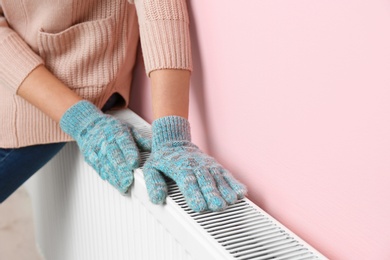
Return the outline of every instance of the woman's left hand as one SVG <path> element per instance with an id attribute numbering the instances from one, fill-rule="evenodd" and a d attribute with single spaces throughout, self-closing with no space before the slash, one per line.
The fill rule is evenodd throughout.
<path id="1" fill-rule="evenodd" d="M 164 202 L 167 195 L 167 186 L 162 175 L 163 174 L 174 180 L 183 194 L 190 208 L 197 212 L 206 211 L 204 210 L 219 211 L 225 209 L 228 205 L 233 204 L 244 197 L 247 191 L 245 186 L 239 182 L 213 158 L 202 152 L 196 145 L 191 142 L 190 129 L 188 120 L 182 117 L 176 116 L 167 116 L 154 121 L 152 125 L 152 152 L 149 158 L 143 166 L 143 170 L 148 193 L 151 201 L 156 204 L 160 204 Z"/>

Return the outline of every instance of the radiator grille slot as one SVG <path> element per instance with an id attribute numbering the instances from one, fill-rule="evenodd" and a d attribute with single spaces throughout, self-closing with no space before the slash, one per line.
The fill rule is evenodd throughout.
<path id="1" fill-rule="evenodd" d="M 245 199 L 235 204 L 228 207 L 225 211 L 219 212 L 209 212 L 199 213 L 195 212 L 188 207 L 183 196 L 177 186 L 173 181 L 168 181 L 169 191 L 169 195 L 176 204 L 186 211 L 189 216 L 205 230 L 235 258 L 240 260 L 259 259 L 298 260 L 305 260 L 320 259 L 311 250 L 287 233 L 272 219 L 262 214 L 256 209 L 251 206 Z"/>

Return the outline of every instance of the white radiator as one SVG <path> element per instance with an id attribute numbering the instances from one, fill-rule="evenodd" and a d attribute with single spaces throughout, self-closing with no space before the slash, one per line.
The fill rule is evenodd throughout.
<path id="1" fill-rule="evenodd" d="M 128 196 L 123 196 L 107 183 L 103 181 L 84 161 L 75 143 L 69 143 L 57 156 L 27 182 L 27 187 L 32 199 L 37 243 L 43 257 L 48 260 L 143 260 L 156 259 L 161 260 L 218 259 L 267 259 L 292 260 L 327 259 L 246 198 L 220 213 L 195 213 L 187 207 L 183 197 L 173 182 L 169 186 L 169 195 L 165 206 L 157 206 L 149 202 L 141 168 L 136 170 L 134 183 Z M 114 115 L 134 125 L 150 134 L 150 125 L 128 109 Z M 147 157 L 148 153 L 142 153 L 143 161 Z"/>

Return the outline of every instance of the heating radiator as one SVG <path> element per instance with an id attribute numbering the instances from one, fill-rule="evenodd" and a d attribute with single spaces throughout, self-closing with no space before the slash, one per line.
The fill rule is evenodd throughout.
<path id="1" fill-rule="evenodd" d="M 326 258 L 246 198 L 222 212 L 196 213 L 189 209 L 175 183 L 169 183 L 169 195 L 165 205 L 154 205 L 149 202 L 141 168 L 135 171 L 135 180 L 129 194 L 123 196 L 106 182 L 102 181 L 92 168 L 85 163 L 75 143 L 68 143 L 60 153 L 26 183 L 33 205 L 37 246 L 45 260 L 154 260 L 227 259 L 254 259 L 305 260 Z M 150 125 L 130 110 L 124 110 L 113 114 L 150 134 Z M 149 154 L 143 152 L 141 155 L 143 162 Z"/>

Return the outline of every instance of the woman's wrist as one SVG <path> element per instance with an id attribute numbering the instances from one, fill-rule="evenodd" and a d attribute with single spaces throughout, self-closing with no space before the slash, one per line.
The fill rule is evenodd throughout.
<path id="1" fill-rule="evenodd" d="M 189 92 L 191 72 L 189 70 L 167 69 L 159 70 L 152 71 L 150 75 L 152 86 L 152 97 L 153 115 L 154 119 L 172 115 L 180 116 L 188 119 L 189 107 Z"/>

